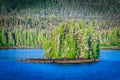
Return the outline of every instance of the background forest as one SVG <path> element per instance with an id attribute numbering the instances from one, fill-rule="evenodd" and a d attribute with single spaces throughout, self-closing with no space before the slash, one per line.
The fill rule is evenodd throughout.
<path id="1" fill-rule="evenodd" d="M 120 14 L 119 16 L 120 10 L 120 0 L 0 0 L 0 46 L 33 46 L 37 47 L 42 45 L 41 36 L 41 31 L 46 35 L 51 33 L 55 27 L 59 27 L 59 24 L 63 22 L 67 23 L 70 19 L 71 20 L 75 22 L 79 22 L 81 19 L 83 24 L 84 23 L 85 23 L 84 27 L 88 27 L 87 26 L 90 21 L 96 32 L 99 37 L 101 46 L 120 46 Z"/>

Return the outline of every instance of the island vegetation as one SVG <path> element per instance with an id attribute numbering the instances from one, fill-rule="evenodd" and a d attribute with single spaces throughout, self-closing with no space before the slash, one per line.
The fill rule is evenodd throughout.
<path id="1" fill-rule="evenodd" d="M 81 58 L 89 59 L 92 58 L 98 58 L 99 56 L 99 40 L 92 26 L 92 24 L 88 24 L 88 26 L 89 27 L 85 28 L 83 23 L 81 20 L 79 23 L 75 23 L 72 21 L 68 22 L 64 24 L 61 24 L 60 26 L 54 29 L 52 34 L 49 34 L 44 36 L 44 34 L 41 34 L 42 37 L 41 38 L 43 44 L 42 45 L 43 48 L 45 52 L 44 56 L 47 58 L 53 58 L 57 59 L 62 58 L 68 58 L 73 59 L 78 58 L 76 59 Z"/>

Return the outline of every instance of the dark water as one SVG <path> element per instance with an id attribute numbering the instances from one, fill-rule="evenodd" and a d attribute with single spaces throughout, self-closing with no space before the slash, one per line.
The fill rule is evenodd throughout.
<path id="1" fill-rule="evenodd" d="M 120 50 L 102 50 L 100 54 L 101 58 L 100 56 L 101 61 L 100 62 L 85 64 L 45 64 L 33 63 L 15 62 L 15 60 L 17 60 L 29 58 L 38 58 L 42 56 L 43 50 L 39 49 L 18 49 L 20 50 L 13 49 L 9 49 L 7 50 L 0 50 L 0 80 L 120 80 Z"/>

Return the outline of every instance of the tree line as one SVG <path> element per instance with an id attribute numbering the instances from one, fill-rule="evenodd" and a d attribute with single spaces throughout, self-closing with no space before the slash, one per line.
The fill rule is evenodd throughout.
<path id="1" fill-rule="evenodd" d="M 43 30 L 36 29 L 32 29 L 28 28 L 30 29 L 24 29 L 26 30 L 17 28 L 11 29 L 12 30 L 2 27 L 0 27 L 0 46 L 40 46 L 42 45 L 41 36 L 41 31 Z M 116 27 L 115 28 L 108 30 L 97 30 L 99 31 L 94 30 L 97 32 L 97 36 L 99 37 L 100 41 L 100 46 L 120 46 L 120 28 Z M 47 31 L 43 33 L 45 34 L 43 35 L 50 34 L 52 33 Z"/>
<path id="2" fill-rule="evenodd" d="M 112 28 L 114 29 L 107 30 L 99 31 L 98 35 L 100 39 L 100 43 L 102 43 L 99 45 L 104 46 L 120 46 L 120 28 L 116 27 Z"/>
<path id="3" fill-rule="evenodd" d="M 15 29 L 11 30 L 7 29 L 9 30 L 5 29 L 7 28 L 1 27 L 0 32 L 0 46 L 41 46 L 41 41 L 40 43 L 41 39 L 40 41 L 41 35 L 40 37 L 40 32 L 36 32 L 30 29 L 26 30 Z"/>

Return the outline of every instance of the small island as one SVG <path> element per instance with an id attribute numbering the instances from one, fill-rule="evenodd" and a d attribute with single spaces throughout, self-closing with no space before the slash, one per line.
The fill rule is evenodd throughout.
<path id="1" fill-rule="evenodd" d="M 42 46 L 44 50 L 44 55 L 42 59 L 30 59 L 22 60 L 20 61 L 26 62 L 30 62 L 47 63 L 83 63 L 94 62 L 98 62 L 99 60 L 99 40 L 97 35 L 92 26 L 92 23 L 89 23 L 87 27 L 83 26 L 85 25 L 81 19 L 79 22 L 75 22 L 71 21 L 64 23 L 60 24 L 60 26 L 55 28 L 52 33 L 46 34 L 43 32 L 41 32 L 41 36 Z"/>
<path id="2" fill-rule="evenodd" d="M 73 64 L 80 63 L 88 63 L 95 62 L 99 62 L 99 59 L 28 59 L 24 60 L 20 60 L 23 62 L 27 62 L 40 63 L 57 63 L 62 64 L 75 63 Z"/>

